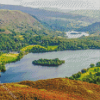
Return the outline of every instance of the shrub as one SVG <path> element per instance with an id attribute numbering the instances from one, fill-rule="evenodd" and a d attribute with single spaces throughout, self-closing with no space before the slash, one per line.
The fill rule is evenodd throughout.
<path id="1" fill-rule="evenodd" d="M 2 50 L 1 52 L 0 50 L 0 57 L 3 53 Z"/>
<path id="2" fill-rule="evenodd" d="M 4 32 L 6 30 L 4 29 L 0 29 L 0 32 Z"/>
<path id="3" fill-rule="evenodd" d="M 96 76 L 100 76 L 100 72 L 98 72 L 97 71 Z"/>
<path id="4" fill-rule="evenodd" d="M 100 62 L 97 62 L 96 65 L 96 67 L 100 67 Z"/>
<path id="5" fill-rule="evenodd" d="M 96 68 L 95 67 L 94 72 L 96 72 Z"/>
<path id="6" fill-rule="evenodd" d="M 98 73 L 99 69 L 98 67 L 96 71 L 97 71 Z"/>
<path id="7" fill-rule="evenodd" d="M 0 70 L 1 72 L 5 72 L 6 70 L 5 65 L 6 64 L 2 63 L 0 65 Z"/>
<path id="8" fill-rule="evenodd" d="M 76 74 L 76 78 L 79 78 L 81 76 L 81 72 L 79 72 Z"/>
<path id="9" fill-rule="evenodd" d="M 72 80 L 73 80 L 75 79 L 71 76 L 71 77 L 68 78 Z"/>
<path id="10" fill-rule="evenodd" d="M 95 66 L 94 64 L 90 64 L 90 66 L 91 68 Z"/>
<path id="11" fill-rule="evenodd" d="M 69 78 L 69 79 L 73 79 L 77 80 L 80 76 L 81 78 L 81 72 L 76 73 L 78 74 L 74 74 L 70 77 Z"/>
<path id="12" fill-rule="evenodd" d="M 92 75 L 91 71 L 90 73 L 89 71 L 89 75 Z"/>
<path id="13" fill-rule="evenodd" d="M 86 73 L 87 71 L 87 69 L 82 69 L 81 71 L 82 73 Z"/>
<path id="14" fill-rule="evenodd" d="M 99 70 L 99 68 L 95 68 L 94 71 L 94 72 L 98 72 Z"/>
<path id="15" fill-rule="evenodd" d="M 65 78 L 70 78 L 66 76 Z"/>
<path id="16" fill-rule="evenodd" d="M 29 51 L 35 53 L 43 52 L 47 52 L 47 49 L 45 47 L 39 46 L 35 46 Z"/>
<path id="17" fill-rule="evenodd" d="M 19 60 L 24 56 L 24 52 L 21 51 L 18 56 L 17 59 L 18 60 Z"/>

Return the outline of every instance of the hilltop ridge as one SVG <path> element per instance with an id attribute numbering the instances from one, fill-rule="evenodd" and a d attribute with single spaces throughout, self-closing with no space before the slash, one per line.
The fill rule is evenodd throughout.
<path id="1" fill-rule="evenodd" d="M 78 29 L 77 31 L 80 31 L 89 32 L 89 34 L 96 34 L 94 33 L 98 34 L 96 33 L 100 34 L 100 22 L 95 22 L 97 23 L 94 23 L 88 26 L 84 27 Z"/>

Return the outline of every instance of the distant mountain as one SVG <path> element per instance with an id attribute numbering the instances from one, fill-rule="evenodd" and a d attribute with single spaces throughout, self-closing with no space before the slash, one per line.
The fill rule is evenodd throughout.
<path id="1" fill-rule="evenodd" d="M 68 13 L 81 15 L 85 16 L 96 19 L 98 20 L 100 17 L 100 10 L 73 10 L 75 11 L 71 11 Z M 100 20 L 99 19 L 99 21 L 100 21 Z"/>
<path id="2" fill-rule="evenodd" d="M 93 18 L 95 17 L 86 16 L 84 13 L 84 15 L 76 13 L 70 13 L 70 11 L 65 13 L 63 12 L 59 12 L 55 10 L 53 11 L 40 9 L 34 8 L 24 7 L 20 6 L 6 5 L 0 5 L 0 9 L 6 9 L 15 10 L 19 10 L 26 13 L 30 14 L 34 16 L 38 19 L 39 19 L 39 20 L 42 24 L 43 25 L 49 29 L 50 29 L 50 28 L 55 30 L 64 31 L 75 30 L 75 29 L 90 25 L 90 24 L 100 21 L 100 19 L 98 18 Z"/>
<path id="3" fill-rule="evenodd" d="M 88 32 L 90 34 L 100 34 L 100 22 L 95 22 L 97 23 L 93 23 L 93 24 L 86 27 L 80 28 L 76 31 L 81 31 Z"/>

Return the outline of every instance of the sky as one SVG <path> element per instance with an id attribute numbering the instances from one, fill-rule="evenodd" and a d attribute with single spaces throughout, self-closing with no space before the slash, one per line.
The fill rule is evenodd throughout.
<path id="1" fill-rule="evenodd" d="M 0 4 L 5 4 L 16 5 L 20 5 L 28 7 L 38 8 L 43 7 L 55 8 L 62 9 L 74 9 L 72 10 L 81 9 L 99 9 L 100 11 L 100 0 L 0 0 Z"/>

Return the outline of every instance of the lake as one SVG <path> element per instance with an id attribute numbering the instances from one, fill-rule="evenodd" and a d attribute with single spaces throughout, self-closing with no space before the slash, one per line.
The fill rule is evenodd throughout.
<path id="1" fill-rule="evenodd" d="M 81 32 L 73 31 L 68 31 L 67 33 L 66 31 L 66 36 L 69 38 L 78 38 L 84 36 L 89 36 L 89 34 L 85 32 Z"/>
<path id="2" fill-rule="evenodd" d="M 21 60 L 14 63 L 12 63 L 6 64 L 7 71 L 5 73 L 1 73 L 1 75 L 0 79 L 1 83 L 20 82 L 19 81 L 27 80 L 31 80 L 35 81 L 36 80 L 52 78 L 63 77 L 68 76 L 68 77 L 72 75 L 73 74 L 77 73 L 79 71 L 84 68 L 88 68 L 91 63 L 95 63 L 94 64 L 99 61 L 100 61 L 100 50 L 78 50 L 74 51 L 72 50 L 69 50 L 65 51 L 58 51 L 42 53 L 30 53 L 24 56 Z M 33 60 L 37 60 L 41 58 L 45 58 L 49 59 L 58 58 L 61 60 L 65 60 L 65 63 L 61 65 L 58 67 L 52 67 L 42 66 L 44 67 L 40 66 L 34 65 L 32 63 Z"/>

